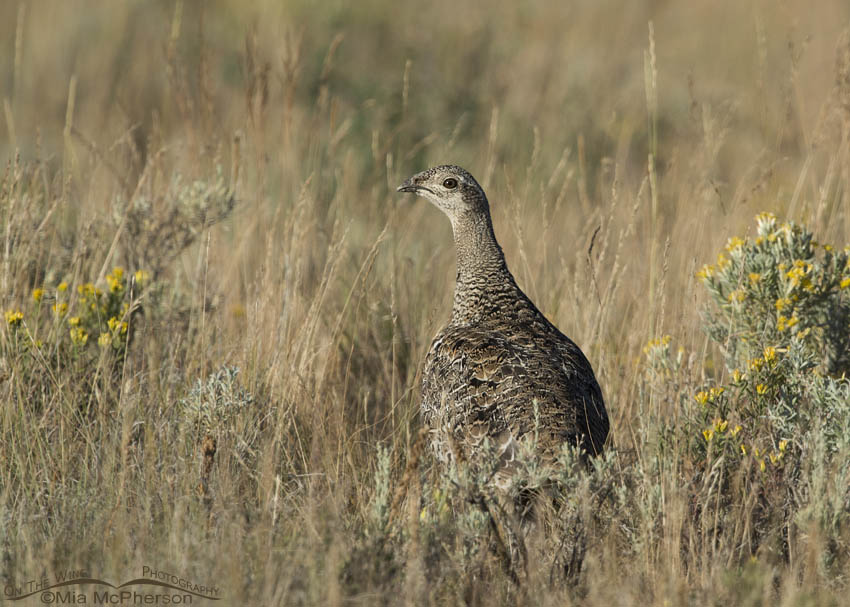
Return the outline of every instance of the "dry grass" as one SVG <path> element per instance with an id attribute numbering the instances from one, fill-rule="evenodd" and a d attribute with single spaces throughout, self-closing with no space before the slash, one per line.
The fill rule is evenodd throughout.
<path id="1" fill-rule="evenodd" d="M 82 10 L 76 3 L 4 3 L 0 10 L 4 115 L 0 307 L 24 312 L 23 322 L 0 330 L 0 518 L 3 584 L 63 568 L 83 568 L 95 576 L 124 582 L 146 564 L 219 586 L 231 604 L 498 603 L 508 599 L 531 604 L 840 604 L 846 588 L 847 560 L 823 566 L 829 542 L 848 537 L 847 509 L 833 537 L 814 526 L 784 525 L 782 542 L 735 543 L 750 532 L 711 527 L 712 511 L 693 504 L 694 465 L 685 451 L 660 450 L 658 436 L 682 418 L 679 402 L 647 387 L 642 347 L 654 336 L 670 332 L 692 354 L 679 379 L 693 386 L 726 379 L 722 356 L 705 334 L 699 311 L 706 298 L 694 272 L 764 209 L 807 225 L 822 241 L 844 246 L 850 233 L 850 118 L 847 7 L 845 2 L 667 3 L 492 3 L 487 10 L 444 0 L 430 6 L 370 1 L 348 6 L 336 3 L 126 2 Z M 395 186 L 413 172 L 443 161 L 462 164 L 480 178 L 490 196 L 496 231 L 519 282 L 552 320 L 584 349 L 594 365 L 612 417 L 611 458 L 601 473 L 576 483 L 577 511 L 588 542 L 582 572 L 564 581 L 532 563 L 530 591 L 518 592 L 486 551 L 450 544 L 481 522 L 471 506 L 440 516 L 439 479 L 425 450 L 416 467 L 418 363 L 450 308 L 453 260 L 449 224 L 433 207 L 395 195 Z M 63 322 L 32 300 L 32 289 L 69 283 L 68 304 L 79 305 L 77 286 L 91 281 L 102 288 L 113 265 L 152 273 L 151 284 L 125 293 L 131 307 L 128 349 L 71 348 Z M 740 477 L 728 495 L 742 503 L 735 525 L 765 524 Z M 588 515 L 593 499 L 622 493 L 630 511 Z M 227 365 L 241 368 L 236 383 L 209 376 Z"/>

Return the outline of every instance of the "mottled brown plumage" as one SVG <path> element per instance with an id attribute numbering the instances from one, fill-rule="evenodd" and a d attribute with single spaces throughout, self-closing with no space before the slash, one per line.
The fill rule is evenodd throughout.
<path id="1" fill-rule="evenodd" d="M 450 322 L 436 336 L 424 361 L 421 408 L 425 423 L 433 430 L 432 439 L 438 459 L 471 458 L 485 437 L 498 445 L 504 459 L 512 459 L 514 445 L 530 432 L 538 431 L 538 448 L 542 455 L 556 455 L 564 443 L 580 444 L 590 456 L 601 452 L 610 427 L 602 395 L 590 364 L 576 344 L 550 323 L 516 284 L 494 235 L 487 197 L 475 179 L 462 168 L 445 164 L 412 176 L 397 189 L 425 197 L 448 216 L 452 224 L 457 257 L 456 289 Z"/>

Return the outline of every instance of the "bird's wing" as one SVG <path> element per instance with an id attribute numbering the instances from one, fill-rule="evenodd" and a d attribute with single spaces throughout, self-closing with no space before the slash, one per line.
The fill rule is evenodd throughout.
<path id="1" fill-rule="evenodd" d="M 599 432 L 596 410 L 601 408 L 602 398 L 589 364 L 574 344 L 560 348 L 547 340 L 545 349 L 533 336 L 467 327 L 448 328 L 437 336 L 426 359 L 423 375 L 423 393 L 422 408 L 427 424 L 456 443 L 451 449 L 469 453 L 487 437 L 499 446 L 504 457 L 512 456 L 516 441 L 536 431 L 539 450 L 550 453 L 557 451 L 562 443 L 584 441 L 583 436 Z M 600 449 L 593 441 L 584 446 Z M 581 358 L 576 360 L 572 347 Z"/>

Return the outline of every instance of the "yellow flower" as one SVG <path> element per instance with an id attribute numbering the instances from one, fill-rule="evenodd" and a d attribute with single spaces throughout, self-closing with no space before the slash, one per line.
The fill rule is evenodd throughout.
<path id="1" fill-rule="evenodd" d="M 758 273 L 753 272 L 748 275 L 750 282 L 754 284 L 758 282 L 762 276 Z"/>
<path id="2" fill-rule="evenodd" d="M 761 369 L 764 363 L 764 359 L 760 358 L 756 358 L 749 361 L 748 365 L 749 369 L 757 371 Z"/>
<path id="3" fill-rule="evenodd" d="M 767 212 L 761 212 L 755 217 L 757 224 L 757 229 L 759 233 L 763 233 L 773 229 L 775 225 L 777 217 L 773 213 Z"/>
<path id="4" fill-rule="evenodd" d="M 120 293 L 124 288 L 124 279 L 123 281 L 124 272 L 123 268 L 117 266 L 113 269 L 112 273 L 107 275 L 106 278 L 112 293 Z"/>
<path id="5" fill-rule="evenodd" d="M 765 362 L 770 363 L 774 363 L 776 360 L 776 350 L 773 346 L 769 346 L 764 348 L 764 358 Z"/>
<path id="6" fill-rule="evenodd" d="M 779 441 L 779 448 L 780 452 L 784 452 L 786 450 L 788 442 L 788 441 L 784 439 Z"/>
<path id="7" fill-rule="evenodd" d="M 726 251 L 732 252 L 746 244 L 744 240 L 736 236 L 734 236 L 728 240 L 726 247 Z"/>
<path id="8" fill-rule="evenodd" d="M 845 289 L 849 287 L 850 287 L 850 276 L 848 276 L 841 280 L 840 285 L 840 289 Z"/>
<path id="9" fill-rule="evenodd" d="M 672 339 L 670 335 L 665 335 L 664 337 L 651 339 L 644 348 L 644 352 L 647 353 L 653 349 L 668 345 Z"/>
<path id="10" fill-rule="evenodd" d="M 59 316 L 64 316 L 67 312 L 68 308 L 68 304 L 63 302 L 63 303 L 54 304 L 52 307 L 53 312 L 55 312 Z"/>
<path id="11" fill-rule="evenodd" d="M 697 402 L 702 405 L 705 405 L 708 400 L 709 394 L 705 391 L 699 391 L 694 397 Z"/>
<path id="12" fill-rule="evenodd" d="M 824 250 L 828 252 L 832 252 L 833 251 L 833 247 L 832 246 L 828 244 L 824 244 L 823 246 Z"/>
<path id="13" fill-rule="evenodd" d="M 803 277 L 805 273 L 802 267 L 795 267 L 786 272 L 785 276 L 791 283 L 794 286 L 798 285 Z"/>
<path id="14" fill-rule="evenodd" d="M 745 445 L 741 444 L 740 447 L 740 449 L 742 453 L 742 455 L 746 456 L 747 454 L 747 449 Z"/>
<path id="15" fill-rule="evenodd" d="M 714 429 L 717 433 L 721 433 L 725 431 L 728 425 L 728 421 L 718 418 L 714 420 Z"/>
<path id="16" fill-rule="evenodd" d="M 777 320 L 777 330 L 781 332 L 798 324 L 799 318 L 794 314 L 790 319 L 784 316 L 780 315 Z"/>
<path id="17" fill-rule="evenodd" d="M 22 322 L 23 318 L 23 313 L 18 310 L 9 310 L 5 312 L 5 319 L 8 325 L 12 327 L 16 327 Z"/>
<path id="18" fill-rule="evenodd" d="M 759 460 L 759 466 L 761 471 L 764 472 L 766 468 L 765 462 L 764 459 L 760 459 L 762 460 Z"/>
<path id="19" fill-rule="evenodd" d="M 740 425 L 736 425 L 730 432 L 732 436 L 736 436 L 742 429 L 742 426 Z"/>
<path id="20" fill-rule="evenodd" d="M 717 269 L 722 271 L 723 269 L 731 263 L 727 257 L 723 253 L 719 253 L 717 260 Z"/>
<path id="21" fill-rule="evenodd" d="M 72 326 L 78 326 L 80 323 L 80 317 L 76 316 L 74 317 L 70 317 L 68 320 L 69 325 Z"/>
<path id="22" fill-rule="evenodd" d="M 114 332 L 117 327 L 119 326 L 120 322 L 117 317 L 112 317 L 108 319 L 107 324 L 109 328 L 110 331 Z"/>
<path id="23" fill-rule="evenodd" d="M 702 433 L 706 441 L 709 442 L 711 441 L 714 435 L 714 433 L 713 429 L 707 429 L 702 432 Z"/>
<path id="24" fill-rule="evenodd" d="M 704 281 L 714 275 L 715 269 L 713 265 L 704 265 L 698 272 L 697 270 L 696 276 L 699 280 Z"/>
<path id="25" fill-rule="evenodd" d="M 73 344 L 79 346 L 85 345 L 87 341 L 88 337 L 88 333 L 83 328 L 79 327 L 74 327 L 70 329 L 70 337 Z"/>
<path id="26" fill-rule="evenodd" d="M 98 341 L 98 345 L 101 347 L 109 347 L 112 343 L 112 337 L 109 332 L 104 332 L 99 335 Z"/>
<path id="27" fill-rule="evenodd" d="M 733 382 L 737 384 L 738 383 L 740 383 L 743 378 L 743 375 L 740 370 L 736 369 L 734 369 L 732 374 Z"/>
<path id="28" fill-rule="evenodd" d="M 117 280 L 111 276 L 107 276 L 106 278 L 109 285 L 110 292 L 115 293 L 120 293 L 123 289 L 123 285 L 121 281 Z"/>
<path id="29" fill-rule="evenodd" d="M 141 269 L 136 271 L 134 275 L 136 283 L 140 286 L 144 286 L 150 279 L 150 272 L 143 269 Z"/>
<path id="30" fill-rule="evenodd" d="M 33 298 L 36 302 L 40 302 L 42 299 L 44 295 L 44 289 L 42 288 L 37 288 L 33 290 L 32 294 Z"/>
<path id="31" fill-rule="evenodd" d="M 756 390 L 759 395 L 764 395 L 767 391 L 767 386 L 763 384 L 759 384 L 756 386 Z"/>
<path id="32" fill-rule="evenodd" d="M 747 297 L 745 291 L 737 289 L 730 292 L 727 298 L 730 303 L 734 303 L 735 301 L 740 302 L 744 301 Z"/>
<path id="33" fill-rule="evenodd" d="M 57 287 L 58 292 L 63 292 L 67 291 L 68 286 L 68 282 L 62 281 Z"/>
<path id="34" fill-rule="evenodd" d="M 777 311 L 781 311 L 787 306 L 791 305 L 791 300 L 787 298 L 778 298 L 775 303 L 775 307 Z"/>
<path id="35" fill-rule="evenodd" d="M 776 464 L 778 460 L 778 458 L 775 453 L 771 453 L 769 456 L 770 460 L 772 464 Z"/>

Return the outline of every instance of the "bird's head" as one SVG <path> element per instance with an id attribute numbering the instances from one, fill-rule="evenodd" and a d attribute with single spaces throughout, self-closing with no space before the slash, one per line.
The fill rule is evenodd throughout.
<path id="1" fill-rule="evenodd" d="M 409 192 L 414 193 L 427 199 L 445 213 L 454 222 L 464 217 L 489 212 L 487 199 L 481 187 L 477 182 L 466 170 L 454 165 L 441 165 L 413 175 L 396 189 L 400 192 Z"/>

